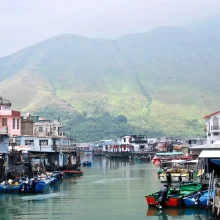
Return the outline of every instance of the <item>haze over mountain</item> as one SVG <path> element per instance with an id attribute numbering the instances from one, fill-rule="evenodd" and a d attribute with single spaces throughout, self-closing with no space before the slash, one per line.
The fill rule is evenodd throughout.
<path id="1" fill-rule="evenodd" d="M 83 114 L 86 119 L 96 118 L 107 114 L 113 117 L 124 115 L 127 119 L 126 124 L 140 132 L 154 131 L 164 135 L 175 136 L 191 136 L 204 135 L 204 122 L 203 117 L 208 113 L 219 109 L 219 101 L 220 87 L 218 79 L 220 68 L 219 64 L 220 56 L 220 32 L 218 28 L 220 24 L 220 18 L 215 18 L 183 28 L 175 27 L 161 27 L 145 33 L 131 34 L 112 40 L 92 39 L 71 34 L 66 34 L 54 37 L 17 52 L 9 56 L 0 58 L 0 95 L 11 100 L 14 108 L 17 108 L 25 112 L 30 111 L 41 111 L 48 106 L 56 106 L 58 112 L 70 112 Z M 108 138 L 105 134 L 100 138 Z"/>

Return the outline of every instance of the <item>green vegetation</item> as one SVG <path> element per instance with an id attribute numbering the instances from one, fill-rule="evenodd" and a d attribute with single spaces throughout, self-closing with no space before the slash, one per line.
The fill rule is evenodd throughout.
<path id="1" fill-rule="evenodd" d="M 162 27 L 143 34 L 131 34 L 115 40 L 97 40 L 69 34 L 57 36 L 22 50 L 14 54 L 0 59 L 0 95 L 12 101 L 14 107 L 26 112 L 34 112 L 39 111 L 54 117 L 60 114 L 67 132 L 72 137 L 76 134 L 79 141 L 114 138 L 124 134 L 135 133 L 154 135 L 161 135 L 185 137 L 204 136 L 205 121 L 202 119 L 205 115 L 219 109 L 218 103 L 220 92 L 218 79 L 219 75 L 219 64 L 220 32 L 206 23 L 205 26 L 199 25 L 187 29 L 171 27 Z M 209 32 L 205 32 L 208 26 Z"/>

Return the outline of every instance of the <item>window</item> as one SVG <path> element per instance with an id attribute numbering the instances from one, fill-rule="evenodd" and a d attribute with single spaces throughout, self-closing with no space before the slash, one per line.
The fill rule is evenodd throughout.
<path id="1" fill-rule="evenodd" d="M 39 127 L 39 132 L 43 132 L 43 127 Z"/>
<path id="2" fill-rule="evenodd" d="M 214 119 L 213 117 L 213 130 L 219 130 L 219 118 L 215 117 Z"/>
<path id="3" fill-rule="evenodd" d="M 53 131 L 56 131 L 56 127 L 53 127 Z"/>
<path id="4" fill-rule="evenodd" d="M 216 132 L 212 134 L 215 136 L 219 136 L 219 133 Z"/>
<path id="5" fill-rule="evenodd" d="M 16 140 L 16 146 L 20 146 L 20 140 Z"/>
<path id="6" fill-rule="evenodd" d="M 2 126 L 7 126 L 7 118 L 2 118 Z"/>
<path id="7" fill-rule="evenodd" d="M 20 126 L 20 122 L 18 118 L 17 120 L 17 128 L 18 130 Z"/>
<path id="8" fill-rule="evenodd" d="M 13 126 L 12 126 L 14 130 L 15 128 L 15 119 L 13 117 Z"/>
<path id="9" fill-rule="evenodd" d="M 32 145 L 33 147 L 34 143 L 34 140 L 25 140 L 25 145 Z"/>
<path id="10" fill-rule="evenodd" d="M 47 146 L 48 144 L 48 140 L 39 140 L 39 145 L 42 146 Z"/>

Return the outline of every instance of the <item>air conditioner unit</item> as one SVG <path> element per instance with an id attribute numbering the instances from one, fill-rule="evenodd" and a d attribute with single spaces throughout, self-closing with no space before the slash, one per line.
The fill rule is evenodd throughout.
<path id="1" fill-rule="evenodd" d="M 14 137 L 9 139 L 9 143 L 12 144 L 16 143 L 16 139 Z"/>

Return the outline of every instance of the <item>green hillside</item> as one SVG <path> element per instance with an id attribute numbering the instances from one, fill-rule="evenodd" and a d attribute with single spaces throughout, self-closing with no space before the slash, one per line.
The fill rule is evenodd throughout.
<path id="1" fill-rule="evenodd" d="M 185 28 L 167 27 L 161 27 L 146 33 L 132 34 L 113 40 L 91 39 L 70 34 L 58 36 L 51 38 L 6 57 L 0 58 L 0 95 L 12 101 L 14 107 L 26 112 L 43 112 L 51 117 L 56 117 L 60 115 L 66 127 L 67 133 L 73 137 L 76 132 L 80 141 L 101 139 L 119 136 L 128 133 L 147 133 L 152 136 L 162 135 L 188 137 L 204 135 L 204 123 L 203 116 L 210 112 L 218 110 L 220 88 L 218 80 L 220 69 L 219 63 L 220 57 L 220 32 L 216 31 L 216 24 L 218 20 L 211 21 Z M 120 120 L 124 115 L 127 120 Z M 215 25 L 207 25 L 214 21 Z"/>

